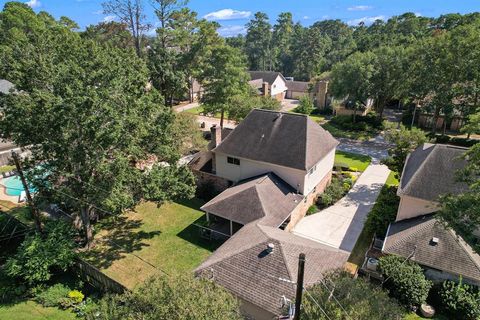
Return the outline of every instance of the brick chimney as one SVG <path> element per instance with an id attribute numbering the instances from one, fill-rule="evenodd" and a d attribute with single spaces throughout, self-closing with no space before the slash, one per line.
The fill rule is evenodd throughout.
<path id="1" fill-rule="evenodd" d="M 269 96 L 269 83 L 267 82 L 263 82 L 262 85 L 263 95 L 265 96 Z"/>
<path id="2" fill-rule="evenodd" d="M 210 128 L 211 134 L 211 142 L 209 146 L 209 148 L 210 150 L 216 147 L 221 141 L 221 133 L 222 129 L 218 126 L 215 124 Z"/>
<path id="3" fill-rule="evenodd" d="M 317 108 L 321 110 L 325 108 L 326 106 L 327 98 L 328 86 L 328 82 L 326 81 L 319 81 L 317 85 L 316 100 L 316 104 Z"/>

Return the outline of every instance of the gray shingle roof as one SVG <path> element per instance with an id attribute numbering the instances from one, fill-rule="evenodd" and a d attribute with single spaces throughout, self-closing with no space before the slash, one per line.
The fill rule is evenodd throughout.
<path id="1" fill-rule="evenodd" d="M 267 82 L 271 85 L 273 84 L 273 83 L 277 78 L 279 76 L 285 81 L 286 81 L 283 76 L 280 72 L 266 71 L 249 71 L 248 73 L 250 74 L 251 80 L 255 80 L 262 79 L 262 81 Z"/>
<path id="2" fill-rule="evenodd" d="M 14 88 L 14 84 L 7 80 L 1 79 L 0 80 L 0 93 L 7 94 L 10 92 L 10 89 Z"/>
<path id="3" fill-rule="evenodd" d="M 332 137 L 329 132 L 305 115 L 287 113 L 258 109 L 254 109 L 247 116 L 213 151 L 222 153 L 236 157 L 259 161 L 302 170 L 308 170 L 322 159 L 338 145 L 338 141 Z"/>
<path id="4" fill-rule="evenodd" d="M 347 252 L 320 244 L 310 240 L 299 237 L 279 229 L 260 225 L 254 222 L 245 226 L 227 241 L 196 269 L 195 274 L 211 278 L 237 296 L 274 314 L 278 314 L 282 296 L 292 299 L 295 294 L 295 286 L 281 279 L 296 281 L 298 268 L 298 255 L 302 252 L 306 254 L 305 275 L 305 286 L 310 286 L 318 282 L 326 272 L 343 267 L 349 256 Z M 275 247 L 272 253 L 266 251 L 268 243 L 272 243 Z"/>
<path id="5" fill-rule="evenodd" d="M 480 280 L 480 256 L 474 252 L 472 248 L 460 237 L 452 229 L 447 229 L 432 215 L 427 215 L 392 223 L 390 226 L 384 243 L 383 252 L 389 254 L 396 254 L 407 258 L 414 250 L 415 252 L 411 260 L 423 265 L 475 280 Z M 432 245 L 431 241 L 434 236 L 439 239 L 438 244 Z"/>
<path id="6" fill-rule="evenodd" d="M 437 201 L 439 196 L 447 193 L 456 194 L 466 191 L 468 188 L 467 184 L 458 181 L 456 177 L 456 172 L 460 169 L 464 168 L 467 162 L 461 157 L 468 149 L 449 145 L 433 144 L 426 143 L 414 151 L 408 156 L 404 167 L 398 191 L 398 195 L 406 195 L 430 201 Z"/>
<path id="7" fill-rule="evenodd" d="M 310 82 L 296 81 L 287 81 L 287 87 L 289 91 L 302 92 L 306 92 L 308 91 L 309 83 Z"/>
<path id="8" fill-rule="evenodd" d="M 288 218 L 290 214 L 303 200 L 303 196 L 300 195 L 284 181 L 273 173 L 271 173 L 258 177 L 246 180 L 237 185 L 227 189 L 200 208 L 205 211 L 238 223 L 244 225 L 259 219 L 262 224 L 274 227 L 278 227 Z"/>

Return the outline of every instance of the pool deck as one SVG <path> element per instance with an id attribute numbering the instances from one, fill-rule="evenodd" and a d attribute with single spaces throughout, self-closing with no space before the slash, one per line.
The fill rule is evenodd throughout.
<path id="1" fill-rule="evenodd" d="M 2 186 L 0 186 L 0 200 L 10 201 L 11 202 L 15 204 L 18 204 L 19 202 L 19 196 L 11 196 L 6 194 L 6 187 Z M 2 184 L 3 178 L 0 179 L 0 184 Z"/>

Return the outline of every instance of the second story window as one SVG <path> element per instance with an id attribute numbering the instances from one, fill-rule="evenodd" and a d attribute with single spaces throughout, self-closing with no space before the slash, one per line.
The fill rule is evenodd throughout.
<path id="1" fill-rule="evenodd" d="M 314 173 L 316 169 L 316 165 L 314 166 L 309 170 L 308 174 L 309 176 L 313 174 Z"/>
<path id="2" fill-rule="evenodd" d="M 232 157 L 227 157 L 227 162 L 231 164 L 238 165 L 240 165 L 240 159 Z"/>

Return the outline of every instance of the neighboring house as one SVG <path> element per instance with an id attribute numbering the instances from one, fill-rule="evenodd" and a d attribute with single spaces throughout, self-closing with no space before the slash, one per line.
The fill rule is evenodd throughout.
<path id="1" fill-rule="evenodd" d="M 278 100 L 278 101 L 282 101 L 285 97 L 287 89 L 286 81 L 282 74 L 278 72 L 268 71 L 248 71 L 251 79 L 249 82 L 251 86 L 258 90 L 260 94 L 265 96 L 269 96 Z"/>
<path id="2" fill-rule="evenodd" d="M 355 114 L 359 116 L 364 116 L 372 109 L 374 100 L 370 98 L 364 102 L 363 107 L 355 109 L 352 101 L 345 100 L 339 103 L 334 106 L 333 111 L 334 115 L 338 116 L 345 115 L 351 115 Z"/>
<path id="3" fill-rule="evenodd" d="M 439 207 L 438 198 L 444 194 L 457 194 L 467 190 L 468 188 L 467 184 L 457 181 L 455 173 L 466 165 L 466 161 L 460 157 L 468 150 L 465 148 L 447 145 L 425 143 L 424 145 L 418 148 L 408 156 L 402 173 L 398 193 L 400 200 L 396 221 L 407 219 L 438 211 Z"/>
<path id="4" fill-rule="evenodd" d="M 286 98 L 291 99 L 299 99 L 302 97 L 307 95 L 311 97 L 314 103 L 315 107 L 321 110 L 325 109 L 329 104 L 328 85 L 328 80 L 319 80 L 315 82 L 309 82 L 289 80 L 287 83 L 287 87 Z"/>
<path id="5" fill-rule="evenodd" d="M 292 305 L 288 302 L 294 303 L 298 268 L 298 257 L 301 252 L 306 254 L 304 285 L 307 288 L 321 280 L 324 275 L 332 270 L 342 268 L 349 257 L 349 253 L 300 237 L 273 227 L 264 226 L 256 222 L 251 222 L 245 226 L 226 242 L 195 270 L 196 275 L 210 279 L 224 287 L 238 297 L 241 303 L 241 311 L 249 319 L 260 319 L 264 320 L 277 319 L 279 315 L 284 315 Z"/>
<path id="6" fill-rule="evenodd" d="M 381 250 L 381 255 L 388 254 L 395 254 L 416 262 L 424 268 L 426 276 L 433 280 L 443 280 L 448 279 L 457 280 L 461 275 L 467 282 L 480 285 L 480 256 L 453 230 L 447 227 L 435 217 L 435 212 L 439 210 L 439 196 L 447 194 L 458 194 L 468 189 L 467 184 L 458 181 L 456 175 L 457 170 L 464 168 L 467 163 L 462 157 L 467 149 L 448 145 L 432 144 L 426 143 L 411 153 L 406 160 L 397 194 L 401 198 L 395 222 L 389 225 Z"/>

